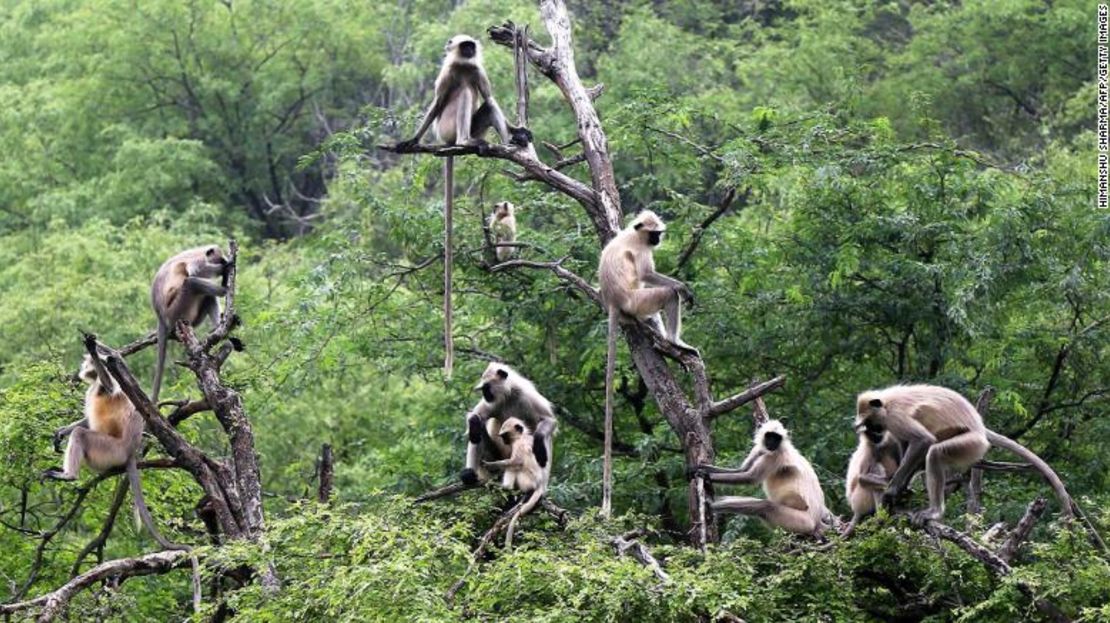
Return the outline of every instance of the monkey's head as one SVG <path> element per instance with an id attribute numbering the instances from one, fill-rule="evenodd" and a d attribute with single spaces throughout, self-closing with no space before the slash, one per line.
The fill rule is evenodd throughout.
<path id="1" fill-rule="evenodd" d="M 644 244 L 651 246 L 656 246 L 660 244 L 662 235 L 666 228 L 665 224 L 662 219 L 651 210 L 644 210 L 637 215 L 630 223 L 629 228 L 633 231 L 637 233 L 637 239 Z"/>
<path id="2" fill-rule="evenodd" d="M 513 216 L 515 213 L 516 206 L 510 202 L 506 201 L 503 201 L 495 204 L 495 215 L 498 220 Z"/>
<path id="3" fill-rule="evenodd" d="M 854 427 L 857 434 L 867 434 L 869 439 L 875 440 L 876 435 L 880 441 L 886 430 L 886 421 L 887 411 L 881 398 L 871 391 L 859 395 L 857 402 L 857 412 Z"/>
<path id="4" fill-rule="evenodd" d="M 787 430 L 779 420 L 768 420 L 757 429 L 754 438 L 754 443 L 759 446 L 767 452 L 776 452 L 782 447 L 784 443 L 789 443 L 789 436 Z"/>
<path id="5" fill-rule="evenodd" d="M 188 273 L 195 277 L 209 278 L 219 276 L 223 274 L 227 268 L 228 262 L 219 246 L 215 245 L 209 245 L 198 249 L 194 260 L 190 264 Z"/>
<path id="6" fill-rule="evenodd" d="M 448 60 L 452 64 L 481 64 L 482 50 L 481 45 L 476 39 L 464 34 L 458 34 L 449 39 L 445 46 L 445 50 Z"/>
<path id="7" fill-rule="evenodd" d="M 508 366 L 495 362 L 491 362 L 483 373 L 474 389 L 481 391 L 485 401 L 489 403 L 495 403 L 502 399 L 511 392 L 511 381 L 512 371 Z"/>
<path id="8" fill-rule="evenodd" d="M 530 432 L 522 420 L 514 417 L 510 417 L 504 421 L 499 431 L 499 436 L 505 445 L 510 445 L 525 434 L 530 434 Z"/>

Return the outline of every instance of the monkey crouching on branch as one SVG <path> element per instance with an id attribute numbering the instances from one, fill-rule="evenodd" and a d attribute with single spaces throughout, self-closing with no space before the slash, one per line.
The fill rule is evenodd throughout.
<path id="1" fill-rule="evenodd" d="M 811 465 L 792 445 L 785 427 L 777 420 L 769 420 L 757 429 L 754 438 L 754 447 L 739 469 L 729 469 L 706 465 L 699 465 L 695 474 L 721 484 L 762 484 L 767 499 L 748 497 L 719 497 L 710 504 L 714 511 L 756 516 L 770 524 L 794 533 L 819 536 L 832 518 L 825 505 L 823 492 L 816 474 Z"/>
<path id="2" fill-rule="evenodd" d="M 399 147 L 416 145 L 434 121 L 437 140 L 446 145 L 463 145 L 479 143 L 490 128 L 495 129 L 504 143 L 511 142 L 512 136 L 504 115 L 493 96 L 491 84 L 483 64 L 481 43 L 469 36 L 460 34 L 449 39 L 445 47 L 446 53 L 434 85 L 434 99 L 415 135 L 408 140 L 400 143 Z M 444 159 L 444 227 L 444 335 L 445 349 L 444 372 L 448 379 L 452 374 L 454 358 L 452 320 L 453 208 L 453 157 L 449 156 Z"/>
<path id="3" fill-rule="evenodd" d="M 207 245 L 182 252 L 170 258 L 159 268 L 152 283 L 151 302 L 158 320 L 157 335 L 157 357 L 151 399 L 157 405 L 164 368 L 168 341 L 175 336 L 177 321 L 183 321 L 192 326 L 198 326 L 207 317 L 214 326 L 219 320 L 219 303 L 217 298 L 226 294 L 226 283 L 230 265 L 217 245 Z M 216 277 L 223 277 L 223 282 L 219 284 L 209 280 Z"/>
<path id="4" fill-rule="evenodd" d="M 901 446 L 893 436 L 874 421 L 868 421 L 857 427 L 859 443 L 849 462 L 846 478 L 846 496 L 853 513 L 851 521 L 844 531 L 844 537 L 850 536 L 860 521 L 875 512 L 880 504 L 882 495 L 898 467 L 901 460 Z"/>
<path id="5" fill-rule="evenodd" d="M 129 481 L 137 514 L 156 542 L 165 549 L 190 551 L 188 546 L 175 544 L 165 539 L 156 528 L 144 499 L 137 462 L 137 455 L 142 445 L 144 421 L 132 403 L 110 376 L 96 352 L 95 336 L 86 336 L 86 347 L 88 351 L 76 376 L 89 385 L 85 397 L 85 418 L 57 430 L 54 434 L 55 451 L 63 438 L 69 436 L 62 469 L 52 468 L 43 473 L 44 478 L 71 481 L 78 479 L 81 464 L 99 473 L 125 466 L 125 476 Z"/>
<path id="6" fill-rule="evenodd" d="M 517 225 L 515 217 L 516 206 L 508 201 L 503 201 L 496 204 L 494 210 L 489 219 L 489 228 L 494 237 L 496 258 L 500 262 L 505 262 L 516 255 L 516 248 L 512 246 L 503 246 L 504 243 L 512 243 L 516 241 Z"/>
<path id="7" fill-rule="evenodd" d="M 498 435 L 503 445 L 509 448 L 510 453 L 509 458 L 495 461 L 483 461 L 483 466 L 503 469 L 502 486 L 507 489 L 521 491 L 525 496 L 520 507 L 514 514 L 507 529 L 505 548 L 511 548 L 515 526 L 521 516 L 531 511 L 546 493 L 549 476 L 549 467 L 541 467 L 535 455 L 536 442 L 530 429 L 519 418 L 511 417 L 504 421 L 499 430 Z"/>
<path id="8" fill-rule="evenodd" d="M 532 382 L 505 364 L 494 362 L 489 364 L 474 388 L 483 394 L 478 404 L 466 415 L 468 440 L 465 468 L 460 476 L 463 483 L 472 486 L 489 478 L 488 472 L 482 463 L 483 457 L 496 461 L 511 457 L 512 448 L 501 439 L 502 424 L 511 418 L 521 420 L 533 434 L 533 454 L 538 465 L 544 473 L 544 483 L 549 478 L 553 456 L 553 438 L 557 430 L 557 423 L 552 404 L 537 390 Z"/>
<path id="9" fill-rule="evenodd" d="M 898 385 L 883 389 L 863 392 L 857 398 L 856 426 L 875 426 L 887 431 L 906 446 L 904 456 L 883 496 L 883 503 L 890 505 L 905 491 L 911 478 L 924 461 L 929 507 L 911 514 L 911 521 L 920 524 L 943 517 L 945 505 L 945 484 L 947 476 L 967 469 L 983 458 L 991 445 L 1006 448 L 1031 464 L 1053 486 L 1066 517 L 1072 515 L 1072 501 L 1055 472 L 1035 454 L 1017 442 L 986 428 L 978 411 L 968 400 L 955 391 L 935 385 Z"/>

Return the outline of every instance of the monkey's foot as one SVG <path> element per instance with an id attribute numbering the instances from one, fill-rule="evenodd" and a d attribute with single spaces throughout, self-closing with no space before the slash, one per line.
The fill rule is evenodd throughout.
<path id="1" fill-rule="evenodd" d="M 478 486 L 488 479 L 488 473 L 484 469 L 480 470 L 476 470 L 472 468 L 466 468 L 460 472 L 460 481 L 468 487 L 474 487 Z"/>
<path id="2" fill-rule="evenodd" d="M 671 340 L 674 345 L 680 349 L 686 351 L 695 355 L 700 356 L 700 351 L 696 348 L 686 343 L 678 338 L 676 338 Z"/>
<path id="3" fill-rule="evenodd" d="M 41 477 L 42 480 L 74 481 L 77 480 L 76 476 L 66 476 L 63 470 L 56 468 L 50 468 L 42 472 Z"/>
<path id="4" fill-rule="evenodd" d="M 910 514 L 909 519 L 912 525 L 916 527 L 923 527 L 930 521 L 939 520 L 942 514 L 938 509 L 928 508 L 923 510 L 917 511 Z"/>

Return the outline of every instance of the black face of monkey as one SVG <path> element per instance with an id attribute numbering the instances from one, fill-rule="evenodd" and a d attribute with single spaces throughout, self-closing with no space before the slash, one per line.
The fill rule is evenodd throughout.
<path id="1" fill-rule="evenodd" d="M 880 423 L 872 419 L 869 419 L 864 422 L 864 434 L 872 443 L 877 445 L 881 443 L 884 437 L 885 429 Z"/>
<path id="2" fill-rule="evenodd" d="M 644 225 L 643 223 L 635 224 L 635 229 L 640 232 L 647 234 L 647 242 L 652 246 L 658 246 L 661 242 L 661 238 L 663 234 L 663 230 L 649 230 L 645 232 L 643 229 Z"/>
<path id="3" fill-rule="evenodd" d="M 763 444 L 766 449 L 773 452 L 779 448 L 784 437 L 780 434 L 775 432 L 768 432 L 764 434 L 763 440 Z"/>
<path id="4" fill-rule="evenodd" d="M 485 401 L 491 403 L 495 402 L 495 397 L 492 390 L 489 382 L 487 382 L 482 384 L 481 389 L 483 397 Z"/>
<path id="5" fill-rule="evenodd" d="M 496 369 L 496 379 L 483 382 L 480 387 L 485 402 L 494 403 L 497 398 L 493 388 L 493 383 L 497 382 L 498 383 L 505 381 L 509 375 L 505 369 Z"/>
<path id="6" fill-rule="evenodd" d="M 464 41 L 458 44 L 458 53 L 463 58 L 473 58 L 477 52 L 477 44 L 473 41 Z"/>

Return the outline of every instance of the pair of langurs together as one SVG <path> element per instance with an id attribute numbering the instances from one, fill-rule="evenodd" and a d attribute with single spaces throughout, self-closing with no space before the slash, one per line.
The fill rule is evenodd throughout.
<path id="1" fill-rule="evenodd" d="M 490 81 L 484 67 L 481 44 L 475 38 L 460 34 L 448 40 L 440 70 L 434 84 L 434 99 L 414 136 L 398 145 L 402 147 L 415 146 L 434 122 L 437 141 L 447 145 L 472 145 L 480 143 L 490 129 L 495 129 L 502 141 L 530 147 L 528 130 L 510 126 L 493 95 Z M 452 287 L 453 247 L 453 184 L 454 164 L 452 155 L 444 159 L 444 338 L 445 352 L 444 371 L 447 378 L 451 377 L 454 359 Z M 495 230 L 499 243 L 511 243 L 515 238 L 515 220 L 510 203 L 507 215 L 501 215 L 503 204 L 498 204 L 498 210 L 491 216 L 490 224 L 499 226 Z M 498 259 L 502 262 L 511 255 L 512 247 L 499 245 L 496 250 Z"/>
<path id="2" fill-rule="evenodd" d="M 474 388 L 483 395 L 475 406 L 466 416 L 467 438 L 466 466 L 460 477 L 463 483 L 472 486 L 489 478 L 488 468 L 502 469 L 502 487 L 524 493 L 521 504 L 510 521 L 506 536 L 506 548 L 511 547 L 514 530 L 519 518 L 533 509 L 546 493 L 553 459 L 553 438 L 557 430 L 557 422 L 552 404 L 536 388 L 532 382 L 507 365 L 495 362 L 488 365 Z"/>
<path id="3" fill-rule="evenodd" d="M 162 536 L 156 528 L 144 500 L 137 462 L 142 443 L 144 419 L 106 369 L 94 335 L 85 335 L 86 353 L 76 377 L 88 384 L 84 404 L 84 418 L 54 432 L 55 450 L 68 435 L 62 468 L 52 468 L 42 474 L 46 478 L 69 481 L 76 480 L 82 464 L 99 473 L 123 467 L 131 488 L 137 515 L 159 545 L 166 549 L 189 550 L 188 546 L 171 543 Z M 217 245 L 209 245 L 184 251 L 167 260 L 158 270 L 152 283 L 151 302 L 157 317 L 157 358 L 151 395 L 152 403 L 157 404 L 168 342 L 180 320 L 194 327 L 209 318 L 215 325 L 219 316 L 218 297 L 226 293 L 226 281 L 230 265 Z M 218 284 L 209 279 L 222 276 L 224 283 Z M 235 341 L 235 348 L 242 348 L 242 343 Z"/>
<path id="4" fill-rule="evenodd" d="M 862 519 L 884 504 L 889 505 L 905 492 L 912 477 L 924 466 L 929 506 L 912 514 L 911 521 L 921 524 L 944 517 L 946 477 L 966 470 L 982 459 L 992 445 L 1010 450 L 1035 467 L 1053 487 L 1065 516 L 1072 515 L 1072 502 L 1057 475 L 1038 456 L 1020 444 L 985 427 L 980 414 L 968 400 L 954 390 L 934 385 L 898 385 L 859 394 L 854 425 L 860 441 L 848 464 L 846 494 L 854 515 L 843 533 L 848 537 Z M 772 525 L 799 534 L 819 534 L 831 524 L 832 515 L 826 510 L 820 484 L 810 464 L 791 445 L 782 424 L 772 420 L 757 429 L 754 448 L 738 470 L 705 465 L 698 466 L 696 474 L 718 484 L 762 484 L 767 498 L 723 497 L 711 503 L 714 510 L 757 516 Z"/>

